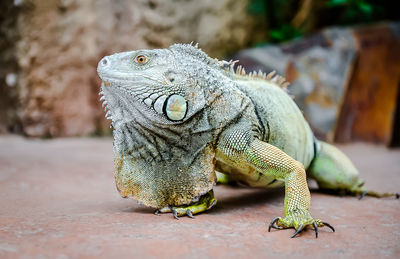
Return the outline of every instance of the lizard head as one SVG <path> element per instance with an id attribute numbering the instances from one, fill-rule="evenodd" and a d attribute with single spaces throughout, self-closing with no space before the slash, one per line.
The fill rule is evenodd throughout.
<path id="1" fill-rule="evenodd" d="M 190 51 L 203 53 L 205 58 L 211 59 L 201 51 L 190 45 L 186 45 L 176 44 L 167 49 L 142 50 L 118 53 L 104 57 L 98 64 L 97 71 L 99 76 L 102 80 L 102 91 L 104 103 L 110 111 L 108 112 L 107 117 L 112 119 L 114 124 L 127 119 L 135 110 L 135 116 L 142 115 L 149 121 L 156 123 L 167 124 L 178 124 L 184 122 L 204 107 L 205 103 L 203 91 L 192 71 L 196 66 L 196 60 Z M 116 111 L 122 107 L 131 112 L 125 112 L 123 116 L 120 111 Z M 183 53 L 180 48 L 186 48 L 190 52 Z"/>

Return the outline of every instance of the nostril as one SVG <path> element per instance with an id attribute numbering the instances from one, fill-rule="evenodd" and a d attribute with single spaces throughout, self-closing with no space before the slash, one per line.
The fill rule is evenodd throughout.
<path id="1" fill-rule="evenodd" d="M 109 64 L 109 60 L 107 58 L 103 58 L 101 61 L 101 63 L 103 66 L 107 66 Z"/>

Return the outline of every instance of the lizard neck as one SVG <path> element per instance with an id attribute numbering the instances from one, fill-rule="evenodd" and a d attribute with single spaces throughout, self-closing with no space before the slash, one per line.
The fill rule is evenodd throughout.
<path id="1" fill-rule="evenodd" d="M 170 205 L 176 206 L 190 203 L 197 198 L 211 190 L 216 180 L 214 169 L 215 159 L 215 151 L 209 140 L 212 139 L 211 131 L 198 132 L 186 130 L 182 131 L 170 126 L 166 128 L 154 128 L 148 124 L 142 124 L 136 120 L 122 124 L 114 130 L 114 150 L 115 154 L 114 169 L 117 188 L 123 197 L 133 197 L 145 205 L 158 208 Z"/>

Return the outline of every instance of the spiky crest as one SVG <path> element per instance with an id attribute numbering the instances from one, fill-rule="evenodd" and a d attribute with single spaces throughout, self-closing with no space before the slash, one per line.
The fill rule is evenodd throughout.
<path id="1" fill-rule="evenodd" d="M 287 89 L 288 85 L 290 84 L 283 76 L 277 75 L 275 71 L 273 71 L 267 74 L 260 70 L 251 72 L 247 74 L 244 67 L 240 65 L 235 68 L 236 63 L 240 60 L 232 60 L 228 61 L 215 59 L 210 58 L 209 56 L 198 47 L 198 43 L 191 42 L 190 44 L 175 44 L 171 46 L 171 50 L 175 50 L 179 53 L 184 53 L 205 62 L 210 65 L 215 65 L 223 69 L 232 73 L 232 74 L 247 77 L 249 78 L 262 79 L 275 84 L 284 89 Z"/>
<path id="2" fill-rule="evenodd" d="M 267 74 L 266 73 L 261 71 L 260 69 L 257 73 L 257 71 L 253 71 L 247 74 L 245 70 L 245 68 L 240 65 L 237 66 L 235 71 L 235 64 L 240 61 L 238 60 L 234 60 L 236 61 L 231 60 L 229 61 L 221 60 L 223 61 L 218 61 L 219 66 L 225 70 L 230 72 L 236 75 L 243 76 L 250 78 L 254 78 L 266 80 L 266 81 L 271 82 L 279 86 L 284 89 L 286 89 L 290 83 L 282 76 L 276 74 L 276 71 L 273 71 Z"/>

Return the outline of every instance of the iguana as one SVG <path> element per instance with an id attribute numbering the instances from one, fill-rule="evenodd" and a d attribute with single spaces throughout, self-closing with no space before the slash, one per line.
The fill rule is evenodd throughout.
<path id="1" fill-rule="evenodd" d="M 175 44 L 166 49 L 142 50 L 119 53 L 101 59 L 97 68 L 98 74 L 102 81 L 100 92 L 107 118 L 112 120 L 115 180 L 118 191 L 124 197 L 133 197 L 143 204 L 156 208 L 156 212 L 172 212 L 175 218 L 185 215 L 189 216 L 210 209 L 216 202 L 212 190 L 217 180 L 216 172 L 227 174 L 229 178 L 253 187 L 274 187 L 285 186 L 284 217 L 274 218 L 268 228 L 296 228 L 293 238 L 305 228 L 314 228 L 318 237 L 318 227 L 326 226 L 335 231 L 331 225 L 310 215 L 310 194 L 306 180 L 306 174 L 317 181 L 320 188 L 357 194 L 363 193 L 361 187 L 363 183 L 351 161 L 340 151 L 332 145 L 316 139 L 298 107 L 284 89 L 288 84 L 284 78 L 273 73 L 267 75 L 261 71 L 247 74 L 242 66 L 235 68 L 235 61 L 221 61 L 211 58 L 195 44 Z"/>

